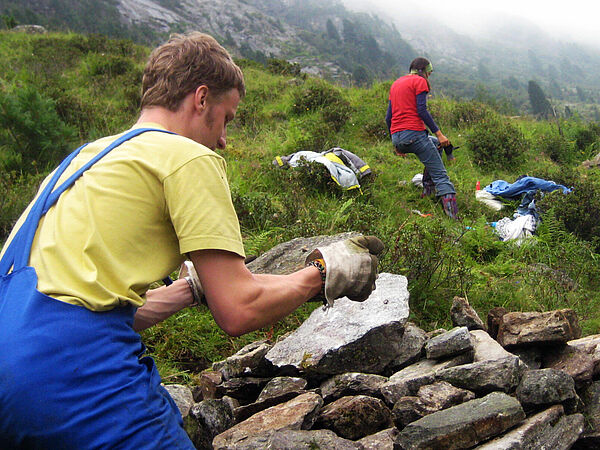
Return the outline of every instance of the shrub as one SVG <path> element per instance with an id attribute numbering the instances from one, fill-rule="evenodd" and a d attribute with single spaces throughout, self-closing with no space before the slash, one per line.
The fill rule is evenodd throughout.
<path id="1" fill-rule="evenodd" d="M 270 199 L 264 193 L 260 192 L 241 193 L 238 189 L 232 187 L 231 192 L 232 199 L 240 224 L 243 228 L 254 229 L 262 229 L 273 224 L 274 219 L 278 217 L 278 212 L 273 206 Z"/>
<path id="2" fill-rule="evenodd" d="M 485 120 L 495 116 L 495 113 L 486 105 L 482 103 L 474 101 L 461 101 L 461 102 L 442 100 L 434 100 L 428 105 L 434 118 L 438 124 L 445 127 L 464 128 L 474 126 Z"/>
<path id="3" fill-rule="evenodd" d="M 527 142 L 522 132 L 519 128 L 508 121 L 499 117 L 496 117 L 492 119 L 483 121 L 471 130 L 467 137 L 466 141 L 471 150 L 473 161 L 478 165 L 485 169 L 495 169 L 499 168 L 506 169 L 515 168 L 521 161 L 524 152 L 527 146 Z"/>
<path id="4" fill-rule="evenodd" d="M 332 147 L 335 142 L 334 136 L 336 131 L 318 115 L 311 115 L 298 120 L 290 121 L 287 133 L 287 139 L 285 145 L 286 151 L 290 153 L 298 151 L 309 151 L 320 152 Z"/>
<path id="5" fill-rule="evenodd" d="M 86 68 L 88 73 L 91 77 L 102 76 L 112 77 L 125 74 L 129 72 L 133 72 L 135 67 L 133 62 L 130 58 L 119 55 L 114 55 L 91 53 L 85 59 Z"/>
<path id="6" fill-rule="evenodd" d="M 587 156 L 592 153 L 597 149 L 600 138 L 600 124 L 595 123 L 591 123 L 586 126 L 576 127 L 574 132 L 572 132 L 573 138 L 575 141 L 575 146 L 577 150 Z"/>
<path id="7" fill-rule="evenodd" d="M 537 143 L 539 150 L 548 156 L 553 161 L 559 163 L 565 163 L 572 162 L 575 157 L 575 149 L 572 142 L 563 136 L 556 134 L 543 134 L 537 139 Z"/>
<path id="8" fill-rule="evenodd" d="M 303 114 L 310 113 L 316 110 L 321 112 L 323 120 L 332 128 L 336 131 L 340 130 L 349 118 L 352 110 L 350 104 L 342 95 L 340 91 L 324 81 L 316 80 L 311 80 L 303 86 L 299 88 L 294 92 L 292 102 L 292 112 L 299 115 Z"/>
<path id="9" fill-rule="evenodd" d="M 547 194 L 537 200 L 536 205 L 543 213 L 554 215 L 559 222 L 563 224 L 566 230 L 572 233 L 581 239 L 590 242 L 594 247 L 596 252 L 600 252 L 600 221 L 597 220 L 600 215 L 600 186 L 585 180 L 574 182 L 573 191 L 569 194 L 565 195 L 559 190 Z"/>
<path id="10" fill-rule="evenodd" d="M 4 146 L 20 156 L 24 171 L 33 171 L 42 170 L 48 165 L 52 165 L 62 158 L 70 148 L 72 142 L 75 136 L 75 130 L 63 122 L 57 114 L 54 101 L 45 97 L 37 91 L 35 87 L 27 85 L 21 88 L 14 88 L 0 91 L 0 145 Z"/>
<path id="11" fill-rule="evenodd" d="M 446 312 L 450 309 L 452 297 L 456 295 L 464 296 L 469 288 L 469 269 L 465 266 L 466 257 L 457 243 L 461 238 L 442 221 L 433 219 L 417 220 L 403 224 L 397 231 L 393 237 L 394 244 L 383 262 L 386 271 L 394 273 L 403 273 L 408 279 L 411 296 L 411 311 L 419 316 L 429 324 L 433 323 L 439 326 L 439 321 L 448 321 Z"/>
<path id="12" fill-rule="evenodd" d="M 282 59 L 272 58 L 267 60 L 267 70 L 274 74 L 282 75 L 301 76 L 301 68 L 300 64 L 296 63 L 291 63 Z"/>
<path id="13" fill-rule="evenodd" d="M 469 101 L 467 102 L 457 102 L 452 105 L 450 125 L 454 127 L 462 128 L 463 127 L 476 126 L 482 122 L 491 118 L 495 115 L 488 106 L 482 103 L 473 101 Z"/>

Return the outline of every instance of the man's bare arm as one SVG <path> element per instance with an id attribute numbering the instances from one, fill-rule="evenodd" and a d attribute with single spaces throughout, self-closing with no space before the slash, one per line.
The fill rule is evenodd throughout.
<path id="1" fill-rule="evenodd" d="M 271 275 L 265 276 L 252 274 L 245 265 L 242 257 L 230 252 L 219 250 L 201 250 L 192 252 L 190 256 L 198 274 L 209 307 L 217 323 L 224 331 L 233 336 L 238 336 L 271 324 L 291 313 L 305 302 L 319 293 L 322 286 L 322 282 L 319 270 L 311 266 L 289 275 Z"/>

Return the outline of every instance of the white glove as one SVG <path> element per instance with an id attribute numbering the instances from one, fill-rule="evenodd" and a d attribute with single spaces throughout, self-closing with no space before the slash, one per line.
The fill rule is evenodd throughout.
<path id="1" fill-rule="evenodd" d="M 375 281 L 377 274 L 378 257 L 384 249 L 384 243 L 375 236 L 359 236 L 341 241 L 313 250 L 306 259 L 306 264 L 320 258 L 324 259 L 326 272 L 324 293 L 328 305 L 332 306 L 335 299 L 346 296 L 351 300 L 362 302 L 368 298 L 375 286 Z"/>
<path id="2" fill-rule="evenodd" d="M 185 260 L 180 267 L 179 278 L 184 278 L 188 283 L 192 292 L 194 300 L 193 306 L 200 304 L 207 305 L 206 301 L 201 284 L 196 271 L 192 262 L 188 260 Z"/>

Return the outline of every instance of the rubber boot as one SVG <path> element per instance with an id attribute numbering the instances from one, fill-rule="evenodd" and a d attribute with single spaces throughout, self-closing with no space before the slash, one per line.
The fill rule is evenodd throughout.
<path id="1" fill-rule="evenodd" d="M 458 219 L 458 212 L 455 194 L 444 194 L 441 199 L 444 211 L 450 218 L 454 219 Z"/>
<path id="2" fill-rule="evenodd" d="M 432 179 L 426 168 L 425 168 L 423 172 L 423 176 L 422 180 L 423 186 L 423 190 L 421 196 L 422 198 L 434 195 L 436 191 L 435 188 L 435 184 L 434 184 Z"/>

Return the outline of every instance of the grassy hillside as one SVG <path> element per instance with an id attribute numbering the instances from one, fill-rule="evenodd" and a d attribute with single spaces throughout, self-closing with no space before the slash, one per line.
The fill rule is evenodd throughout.
<path id="1" fill-rule="evenodd" d="M 439 205 L 430 199 L 423 199 L 409 180 L 423 168 L 414 155 L 402 159 L 394 154 L 383 122 L 391 80 L 367 88 L 340 89 L 318 79 L 287 76 L 285 64 L 270 64 L 270 70 L 248 60 L 239 61 L 246 77 L 248 92 L 229 131 L 226 159 L 234 203 L 241 222 L 247 254 L 260 254 L 275 245 L 295 237 L 355 230 L 379 236 L 389 247 L 379 266 L 382 271 L 405 274 L 409 280 L 412 319 L 427 330 L 449 325 L 449 308 L 455 295 L 465 296 L 483 318 L 492 307 L 502 306 L 510 310 L 546 310 L 569 307 L 578 311 L 585 334 L 600 333 L 600 229 L 596 222 L 600 212 L 600 170 L 581 169 L 579 164 L 600 151 L 600 125 L 571 120 L 558 123 L 505 117 L 484 104 L 433 97 L 429 105 L 444 133 L 458 146 L 456 163 L 446 166 L 456 186 L 461 221 L 446 219 Z M 125 129 L 136 120 L 141 72 L 148 49 L 123 41 L 69 34 L 38 36 L 4 32 L 0 34 L 0 65 L 6 68 L 0 76 L 0 241 L 4 240 L 14 220 L 27 203 L 41 178 L 64 154 L 84 141 Z M 184 379 L 256 338 L 274 337 L 297 326 L 315 305 L 308 306 L 275 326 L 233 340 L 218 329 L 206 309 L 189 309 L 144 333 L 144 338 L 166 380 Z M 511 182 L 524 173 L 576 187 L 572 195 L 551 194 L 537 201 L 544 217 L 536 236 L 519 245 L 499 241 L 488 223 L 513 214 L 519 202 L 511 202 L 499 213 L 475 200 L 475 182 L 484 186 L 498 178 Z M 321 166 L 310 165 L 296 169 L 276 169 L 271 162 L 275 157 L 301 150 L 322 151 L 337 145 L 358 155 L 370 165 L 374 173 L 362 180 L 362 191 L 340 191 Z"/>

